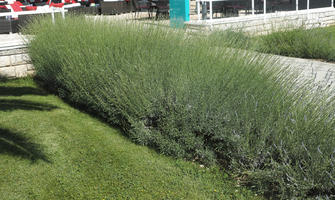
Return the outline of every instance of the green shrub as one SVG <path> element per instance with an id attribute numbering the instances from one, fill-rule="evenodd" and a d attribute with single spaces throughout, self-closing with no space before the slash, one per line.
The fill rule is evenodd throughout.
<path id="1" fill-rule="evenodd" d="M 136 143 L 150 146 L 165 154 L 197 161 L 208 165 L 218 163 L 240 175 L 262 192 L 274 198 L 297 198 L 329 196 L 334 193 L 335 184 L 334 155 L 335 140 L 334 129 L 335 128 L 333 99 L 327 96 L 321 91 L 308 92 L 309 86 L 297 87 L 296 76 L 283 69 L 276 67 L 276 62 L 270 57 L 232 48 L 214 48 L 214 41 L 209 38 L 191 36 L 185 32 L 132 23 L 85 20 L 79 17 L 68 17 L 65 21 L 58 19 L 54 25 L 50 23 L 50 18 L 36 21 L 25 31 L 36 36 L 29 43 L 29 54 L 37 71 L 37 76 L 60 95 L 75 104 L 80 105 L 102 117 L 111 124 L 119 126 Z M 243 43 L 237 38 L 229 46 Z"/>
<path id="2" fill-rule="evenodd" d="M 305 58 L 318 59 L 322 59 L 328 61 L 335 61 L 335 27 L 330 27 L 326 28 L 316 28 L 307 30 L 303 28 L 292 30 L 282 31 L 259 37 L 260 41 L 257 49 L 263 52 L 270 53 L 287 56 Z"/>
<path id="3" fill-rule="evenodd" d="M 267 35 L 255 36 L 251 36 L 241 31 L 234 31 L 230 30 L 226 31 L 217 31 L 211 34 L 215 46 L 225 46 L 249 49 L 260 52 L 293 57 L 316 59 L 320 59 L 333 62 L 335 61 L 335 26 L 331 27 L 308 29 L 302 27 L 297 29 L 283 30 L 271 33 Z"/>

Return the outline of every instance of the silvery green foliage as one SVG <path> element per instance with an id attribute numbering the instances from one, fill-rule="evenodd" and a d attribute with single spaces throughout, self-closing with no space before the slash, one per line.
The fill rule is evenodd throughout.
<path id="1" fill-rule="evenodd" d="M 315 90 L 310 93 L 311 84 L 298 82 L 297 77 L 285 68 L 276 68 L 276 62 L 270 57 L 230 47 L 236 45 L 241 46 L 246 39 L 231 35 L 225 41 L 228 47 L 217 48 L 215 37 L 191 36 L 184 32 L 151 26 L 130 23 L 97 21 L 93 22 L 76 17 L 69 17 L 65 20 L 59 20 L 53 25 L 46 19 L 32 23 L 27 31 L 36 36 L 29 42 L 29 53 L 37 72 L 37 78 L 41 79 L 50 88 L 69 101 L 101 117 L 109 123 L 120 127 L 128 137 L 138 144 L 151 146 L 164 154 L 196 161 L 209 165 L 219 164 L 244 178 L 244 182 L 273 198 L 291 199 L 318 198 L 331 198 L 334 193 L 334 170 L 335 126 L 333 97 L 325 94 L 324 90 Z"/>

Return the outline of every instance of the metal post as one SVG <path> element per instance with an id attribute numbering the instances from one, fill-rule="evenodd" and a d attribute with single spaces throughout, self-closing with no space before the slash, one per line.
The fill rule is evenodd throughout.
<path id="1" fill-rule="evenodd" d="M 307 11 L 309 11 L 310 5 L 310 0 L 307 0 Z"/>
<path id="2" fill-rule="evenodd" d="M 264 11 L 264 14 L 266 14 L 266 0 L 262 0 L 264 1 L 263 7 Z"/>
<path id="3" fill-rule="evenodd" d="M 199 22 L 201 18 L 200 13 L 200 0 L 198 0 L 197 2 L 196 0 L 197 8 L 198 20 Z"/>
<path id="4" fill-rule="evenodd" d="M 334 8 L 334 0 L 331 0 L 331 7 Z"/>
<path id="5" fill-rule="evenodd" d="M 61 9 L 62 18 L 65 19 L 65 11 L 63 7 Z"/>
<path id="6" fill-rule="evenodd" d="M 10 30 L 9 34 L 11 35 L 13 31 L 12 28 L 12 15 L 10 15 L 9 18 Z M 13 12 L 11 8 L 11 14 Z"/>
<path id="7" fill-rule="evenodd" d="M 255 13 L 255 2 L 256 1 L 252 0 L 252 15 L 256 14 Z"/>
<path id="8" fill-rule="evenodd" d="M 209 6 L 210 12 L 210 19 L 211 21 L 213 16 L 211 15 L 213 15 L 212 8 L 212 0 L 209 1 L 210 7 Z"/>
<path id="9" fill-rule="evenodd" d="M 298 4 L 299 0 L 296 0 L 296 11 L 300 10 L 299 9 Z"/>
<path id="10" fill-rule="evenodd" d="M 52 8 L 51 16 L 52 18 L 52 23 L 55 24 L 55 20 L 54 9 Z"/>

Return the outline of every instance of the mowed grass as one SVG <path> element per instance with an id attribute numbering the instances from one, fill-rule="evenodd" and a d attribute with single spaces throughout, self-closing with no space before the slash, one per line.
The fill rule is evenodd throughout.
<path id="1" fill-rule="evenodd" d="M 49 94 L 39 87 L 29 78 L 0 82 L 0 199 L 138 199 L 259 199 L 253 193 L 237 186 L 235 181 L 226 174 L 215 167 L 210 168 L 202 168 L 197 164 L 174 159 L 158 154 L 147 147 L 136 145 L 127 139 L 117 130 L 96 119 L 69 106 L 56 96 Z"/>

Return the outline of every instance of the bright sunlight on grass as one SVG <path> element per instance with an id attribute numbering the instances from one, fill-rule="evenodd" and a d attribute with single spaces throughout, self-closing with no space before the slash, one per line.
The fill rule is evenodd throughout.
<path id="1" fill-rule="evenodd" d="M 118 199 L 251 199 L 256 198 L 251 192 L 236 186 L 236 182 L 214 167 L 210 169 L 202 168 L 198 164 L 177 160 L 160 155 L 146 147 L 135 145 L 114 129 L 96 119 L 69 106 L 57 97 L 49 94 L 39 88 L 30 78 L 10 81 L 0 82 L 0 199 Z"/>

